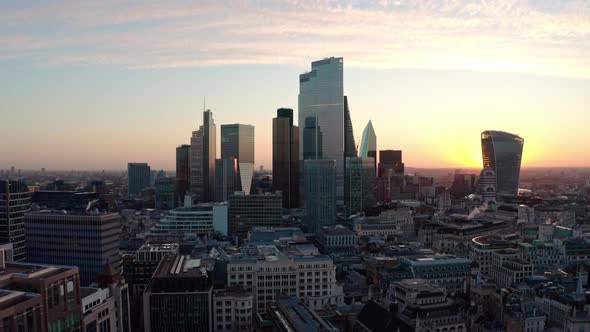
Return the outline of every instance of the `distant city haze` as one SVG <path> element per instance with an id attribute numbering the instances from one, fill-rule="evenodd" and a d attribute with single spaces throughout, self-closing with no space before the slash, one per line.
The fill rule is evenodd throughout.
<path id="1" fill-rule="evenodd" d="M 175 146 L 190 143 L 191 133 L 202 125 L 203 99 L 214 116 L 216 125 L 239 123 L 255 125 L 255 165 L 272 168 L 272 119 L 280 107 L 294 108 L 295 124 L 298 116 L 299 75 L 310 69 L 310 62 L 331 56 L 344 57 L 344 93 L 348 100 L 357 146 L 370 119 L 377 136 L 377 149 L 401 149 L 408 167 L 482 167 L 480 133 L 486 130 L 503 130 L 525 138 L 522 167 L 590 166 L 588 143 L 590 92 L 589 46 L 587 40 L 590 9 L 583 1 L 569 1 L 559 6 L 546 1 L 514 4 L 500 7 L 456 1 L 452 4 L 398 4 L 360 5 L 355 2 L 330 3 L 306 2 L 275 4 L 269 1 L 262 9 L 254 2 L 246 1 L 226 6 L 207 1 L 190 5 L 184 3 L 151 1 L 147 4 L 121 2 L 116 9 L 90 2 L 78 3 L 54 2 L 37 5 L 28 2 L 6 1 L 0 7 L 0 168 L 26 169 L 125 169 L 128 162 L 147 162 L 154 169 L 175 169 Z M 259 25 L 261 14 L 269 21 Z M 379 20 L 379 26 L 368 23 Z"/>

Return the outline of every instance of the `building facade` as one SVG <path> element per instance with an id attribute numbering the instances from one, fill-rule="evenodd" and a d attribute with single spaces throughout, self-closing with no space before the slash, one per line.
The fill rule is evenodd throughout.
<path id="1" fill-rule="evenodd" d="M 229 232 L 231 236 L 237 236 L 242 239 L 246 238 L 249 231 L 256 226 L 265 226 L 269 227 L 282 225 L 282 196 L 278 194 L 249 195 L 237 193 L 229 197 L 228 201 L 229 221 Z"/>
<path id="2" fill-rule="evenodd" d="M 500 194 L 517 196 L 520 174 L 521 161 L 523 151 L 524 139 L 516 135 L 500 131 L 484 131 L 481 135 L 481 139 L 483 163 L 483 168 L 490 168 L 496 172 L 496 190 Z"/>
<path id="3" fill-rule="evenodd" d="M 239 177 L 238 172 L 238 164 L 236 158 L 227 158 L 223 159 L 216 159 L 216 179 L 215 202 L 222 202 L 227 201 L 229 197 L 236 191 L 240 191 L 237 185 Z"/>
<path id="4" fill-rule="evenodd" d="M 192 132 L 190 154 L 190 167 L 191 171 L 190 178 L 190 192 L 195 195 L 196 200 L 201 203 L 213 201 L 215 197 L 215 171 L 216 149 L 216 126 L 213 119 L 213 114 L 209 109 L 203 113 L 203 125 L 196 131 Z"/>
<path id="5" fill-rule="evenodd" d="M 248 195 L 252 192 L 252 182 L 254 170 L 255 154 L 255 131 L 254 126 L 241 124 L 230 124 L 226 125 L 221 125 L 221 159 L 227 159 L 234 158 L 237 160 L 238 170 L 237 168 L 238 177 L 236 183 L 236 191 L 241 191 Z"/>
<path id="6" fill-rule="evenodd" d="M 304 194 L 306 214 L 305 218 L 307 225 L 312 232 L 318 232 L 322 226 L 327 226 L 334 225 L 336 221 L 336 202 L 337 198 L 336 187 L 336 164 L 334 160 L 324 160 L 319 159 L 315 160 L 304 160 L 304 186 L 305 194 Z"/>
<path id="7" fill-rule="evenodd" d="M 345 122 L 343 83 L 343 59 L 332 57 L 312 62 L 311 71 L 300 75 L 299 80 L 299 95 L 298 99 L 299 107 L 299 121 L 300 135 L 303 139 L 304 148 L 300 153 L 300 160 L 309 159 L 304 154 L 307 146 L 317 147 L 321 146 L 321 154 L 316 152 L 316 159 L 329 159 L 335 161 L 336 189 L 337 203 L 344 206 L 345 130 Z M 315 135 L 314 140 L 304 134 L 304 128 L 308 127 L 309 121 L 314 118 L 315 126 L 322 135 Z"/>
<path id="8" fill-rule="evenodd" d="M 378 175 L 377 174 L 377 138 L 371 121 L 369 121 L 364 129 L 362 134 L 360 147 L 359 152 L 359 157 L 363 158 L 364 157 L 369 157 L 374 158 L 374 176 Z"/>
<path id="9" fill-rule="evenodd" d="M 25 233 L 24 224 L 25 214 L 30 210 L 31 202 L 31 195 L 27 186 L 23 182 L 10 180 L 0 180 L 0 243 L 12 243 L 13 249 L 13 256 L 15 261 L 21 261 L 25 259 L 26 255 Z"/>
<path id="10" fill-rule="evenodd" d="M 299 206 L 299 126 L 293 126 L 293 109 L 281 108 L 277 110 L 277 117 L 273 119 L 273 191 L 281 191 L 283 198 L 283 208 L 295 208 Z"/>
<path id="11" fill-rule="evenodd" d="M 146 163 L 128 163 L 128 192 L 129 196 L 135 196 L 139 194 L 143 189 L 150 187 L 150 182 L 151 173 L 150 166 Z"/>
<path id="12" fill-rule="evenodd" d="M 212 292 L 213 288 L 212 271 L 214 263 L 204 260 L 192 259 L 188 256 L 175 256 L 171 255 L 165 257 L 160 263 L 147 287 L 143 297 L 144 327 L 144 332 L 176 331 L 213 332 L 212 318 Z"/>
<path id="13" fill-rule="evenodd" d="M 175 208 L 177 205 L 177 190 L 176 190 L 174 178 L 168 177 L 164 177 L 156 179 L 155 184 L 155 208 L 161 210 L 167 210 Z"/>
<path id="14" fill-rule="evenodd" d="M 346 160 L 345 197 L 345 202 L 347 215 L 350 216 L 375 206 L 375 202 L 374 187 L 375 181 L 374 158 L 370 157 L 347 157 Z"/>
<path id="15" fill-rule="evenodd" d="M 117 213 L 90 214 L 76 213 L 63 213 L 63 211 L 42 211 L 25 214 L 25 226 L 28 251 L 27 260 L 38 263 L 66 265 L 79 267 L 81 284 L 85 286 L 95 282 L 105 263 L 111 263 L 116 270 L 120 265 L 119 249 L 121 229 L 121 216 Z"/>
<path id="16" fill-rule="evenodd" d="M 179 202 L 183 202 L 185 194 L 189 190 L 190 186 L 190 145 L 184 144 L 176 147 L 176 178 L 175 183 L 176 189 L 176 193 Z"/>

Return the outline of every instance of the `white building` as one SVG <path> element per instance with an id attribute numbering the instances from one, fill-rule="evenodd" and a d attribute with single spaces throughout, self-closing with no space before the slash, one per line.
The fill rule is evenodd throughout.
<path id="1" fill-rule="evenodd" d="M 185 203 L 185 206 L 168 211 L 167 215 L 156 224 L 150 231 L 150 235 L 160 236 L 171 235 L 207 235 L 214 232 L 218 232 L 226 236 L 228 235 L 228 206 L 224 203 L 206 203 L 194 205 Z"/>
<path id="2" fill-rule="evenodd" d="M 252 293 L 244 291 L 241 287 L 234 287 L 232 288 L 221 289 L 213 291 L 213 327 L 214 331 L 221 332 L 246 331 L 252 330 L 253 304 L 253 298 Z"/>
<path id="3" fill-rule="evenodd" d="M 336 267 L 330 256 L 320 255 L 316 247 L 311 245 L 304 245 L 279 247 L 272 245 L 241 247 L 239 252 L 230 256 L 223 252 L 227 260 L 227 282 L 228 286 L 239 285 L 254 295 L 254 307 L 257 312 L 265 312 L 268 304 L 275 300 L 275 296 L 282 293 L 299 298 L 311 308 L 315 309 L 330 305 L 339 306 L 343 304 L 343 291 L 342 286 L 336 283 Z"/>

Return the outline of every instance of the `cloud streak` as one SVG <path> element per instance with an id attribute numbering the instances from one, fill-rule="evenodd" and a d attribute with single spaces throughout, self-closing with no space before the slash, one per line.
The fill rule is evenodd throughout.
<path id="1" fill-rule="evenodd" d="M 37 64 L 80 65 L 106 64 L 135 68 L 167 68 L 240 64 L 290 64 L 304 66 L 312 59 L 333 55 L 345 56 L 348 66 L 376 68 L 408 68 L 522 72 L 560 76 L 590 78 L 590 5 L 584 1 L 567 1 L 556 5 L 506 0 L 473 2 L 469 1 L 385 0 L 377 2 L 355 1 L 289 1 L 241 0 L 222 3 L 217 1 L 117 1 L 91 2 L 66 1 L 28 7 L 19 3 L 0 5 L 0 59 L 29 58 Z"/>

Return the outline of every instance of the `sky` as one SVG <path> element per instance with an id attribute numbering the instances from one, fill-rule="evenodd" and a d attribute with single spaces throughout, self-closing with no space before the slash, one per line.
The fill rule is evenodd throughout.
<path id="1" fill-rule="evenodd" d="M 409 1 L 253 0 L 227 1 L 53 1 L 3 0 L 0 6 L 0 168 L 34 169 L 125 169 L 128 162 L 147 162 L 155 169 L 175 169 L 175 146 L 189 143 L 191 134 L 202 122 L 203 100 L 213 112 L 216 124 L 244 123 L 256 126 L 256 164 L 271 168 L 272 119 L 280 106 L 297 109 L 298 75 L 309 70 L 311 61 L 331 56 L 344 56 L 344 90 L 348 96 L 357 145 L 367 121 L 372 120 L 377 136 L 378 149 L 403 149 L 405 164 L 412 167 L 481 167 L 480 133 L 485 130 L 506 130 L 525 138 L 523 167 L 568 166 L 590 166 L 590 145 L 587 135 L 590 124 L 590 1 L 569 0 L 513 1 L 413 0 Z"/>

